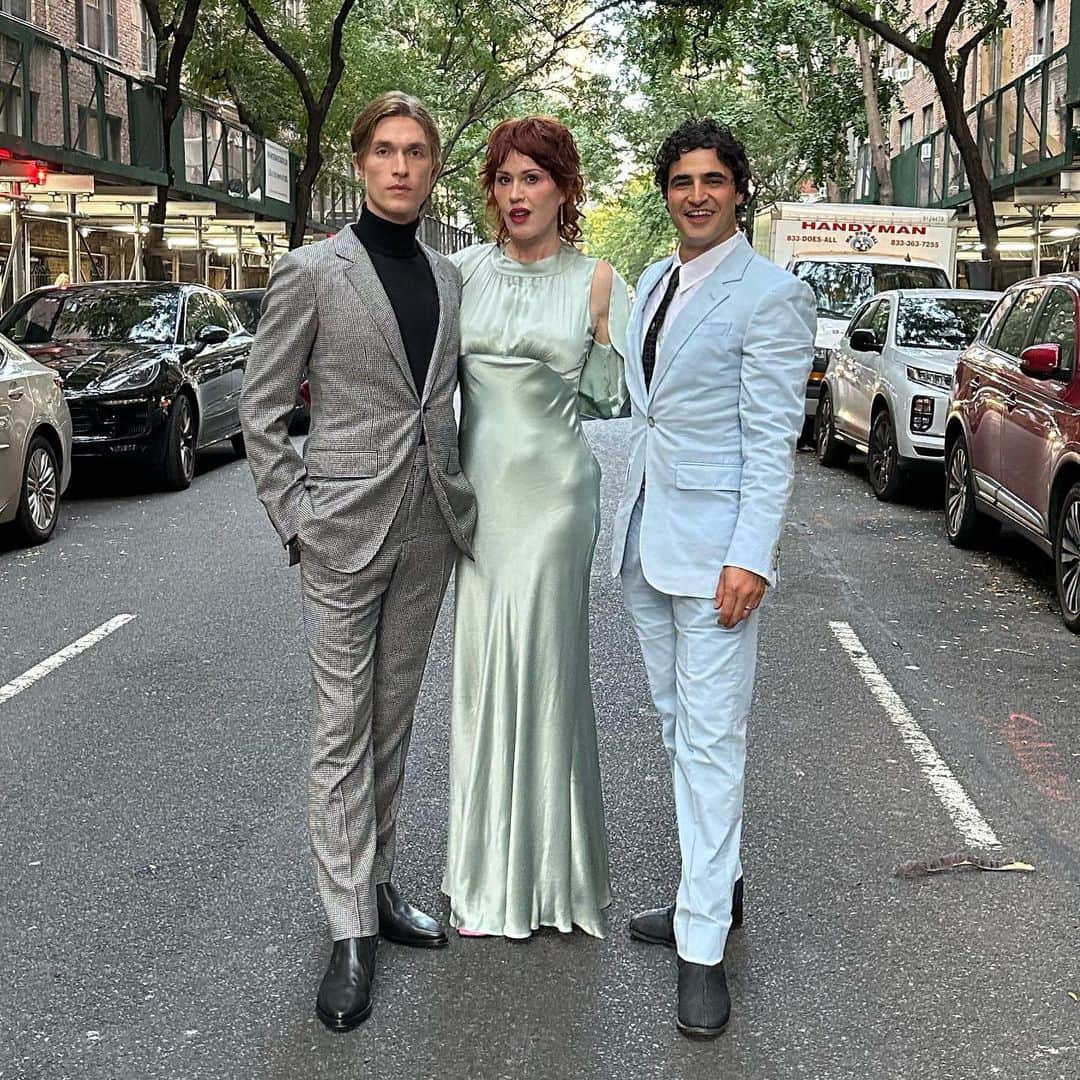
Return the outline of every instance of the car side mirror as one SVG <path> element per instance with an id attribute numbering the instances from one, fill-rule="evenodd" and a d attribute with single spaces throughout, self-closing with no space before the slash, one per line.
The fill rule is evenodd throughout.
<path id="1" fill-rule="evenodd" d="M 231 335 L 229 330 L 220 326 L 211 325 L 202 328 L 197 334 L 195 339 L 197 344 L 204 346 L 220 344 L 228 340 Z"/>
<path id="2" fill-rule="evenodd" d="M 850 343 L 852 350 L 860 352 L 881 352 L 882 348 L 873 330 L 866 328 L 861 328 L 853 331 L 850 338 Z"/>
<path id="3" fill-rule="evenodd" d="M 1034 378 L 1045 379 L 1061 375 L 1061 347 L 1057 344 L 1046 343 L 1032 345 L 1023 350 L 1020 357 L 1020 367 L 1022 372 Z"/>

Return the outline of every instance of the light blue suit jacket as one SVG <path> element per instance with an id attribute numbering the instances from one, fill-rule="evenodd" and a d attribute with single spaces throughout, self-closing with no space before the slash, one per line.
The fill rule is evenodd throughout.
<path id="1" fill-rule="evenodd" d="M 652 264 L 641 276 L 627 334 L 626 378 L 632 404 L 631 458 L 614 524 L 612 574 L 621 573 L 628 523 L 645 478 L 645 495 L 640 537 L 642 569 L 653 588 L 670 595 L 713 598 L 722 566 L 744 567 L 775 584 L 778 539 L 793 477 L 795 442 L 803 421 L 805 387 L 812 361 L 816 321 L 814 296 L 806 284 L 755 253 L 742 235 L 733 249 L 707 277 L 664 333 L 649 391 L 645 387 L 641 357 L 643 313 L 649 296 L 670 266 L 673 257 Z"/>

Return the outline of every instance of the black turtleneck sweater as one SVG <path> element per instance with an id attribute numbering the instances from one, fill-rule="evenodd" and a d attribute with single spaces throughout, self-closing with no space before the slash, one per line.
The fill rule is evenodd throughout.
<path id="1" fill-rule="evenodd" d="M 435 342 L 439 319 L 439 306 L 437 288 L 431 268 L 416 239 L 419 220 L 406 224 L 394 223 L 375 214 L 364 205 L 359 222 L 352 224 L 353 231 L 366 250 L 394 311 L 418 395 L 422 395 Z"/>

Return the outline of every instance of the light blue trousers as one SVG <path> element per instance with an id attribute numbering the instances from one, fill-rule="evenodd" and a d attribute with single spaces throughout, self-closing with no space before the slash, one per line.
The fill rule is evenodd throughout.
<path id="1" fill-rule="evenodd" d="M 712 599 L 668 595 L 653 588 L 643 574 L 639 550 L 641 507 L 640 498 L 630 520 L 621 578 L 626 604 L 639 638 L 653 701 L 661 717 L 663 738 L 672 770 L 682 868 L 675 913 L 675 930 L 678 953 L 685 960 L 710 966 L 722 961 L 731 921 L 731 900 L 734 881 L 741 875 L 740 848 L 746 750 L 746 723 L 754 686 L 759 614 L 757 610 L 730 631 L 718 625 Z"/>

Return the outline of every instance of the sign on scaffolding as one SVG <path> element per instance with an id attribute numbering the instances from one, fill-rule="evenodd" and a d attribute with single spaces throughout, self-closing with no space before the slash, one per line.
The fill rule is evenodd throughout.
<path id="1" fill-rule="evenodd" d="M 290 162 L 289 153 L 286 148 L 268 140 L 264 143 L 265 163 L 265 197 L 289 204 L 292 200 Z"/>

